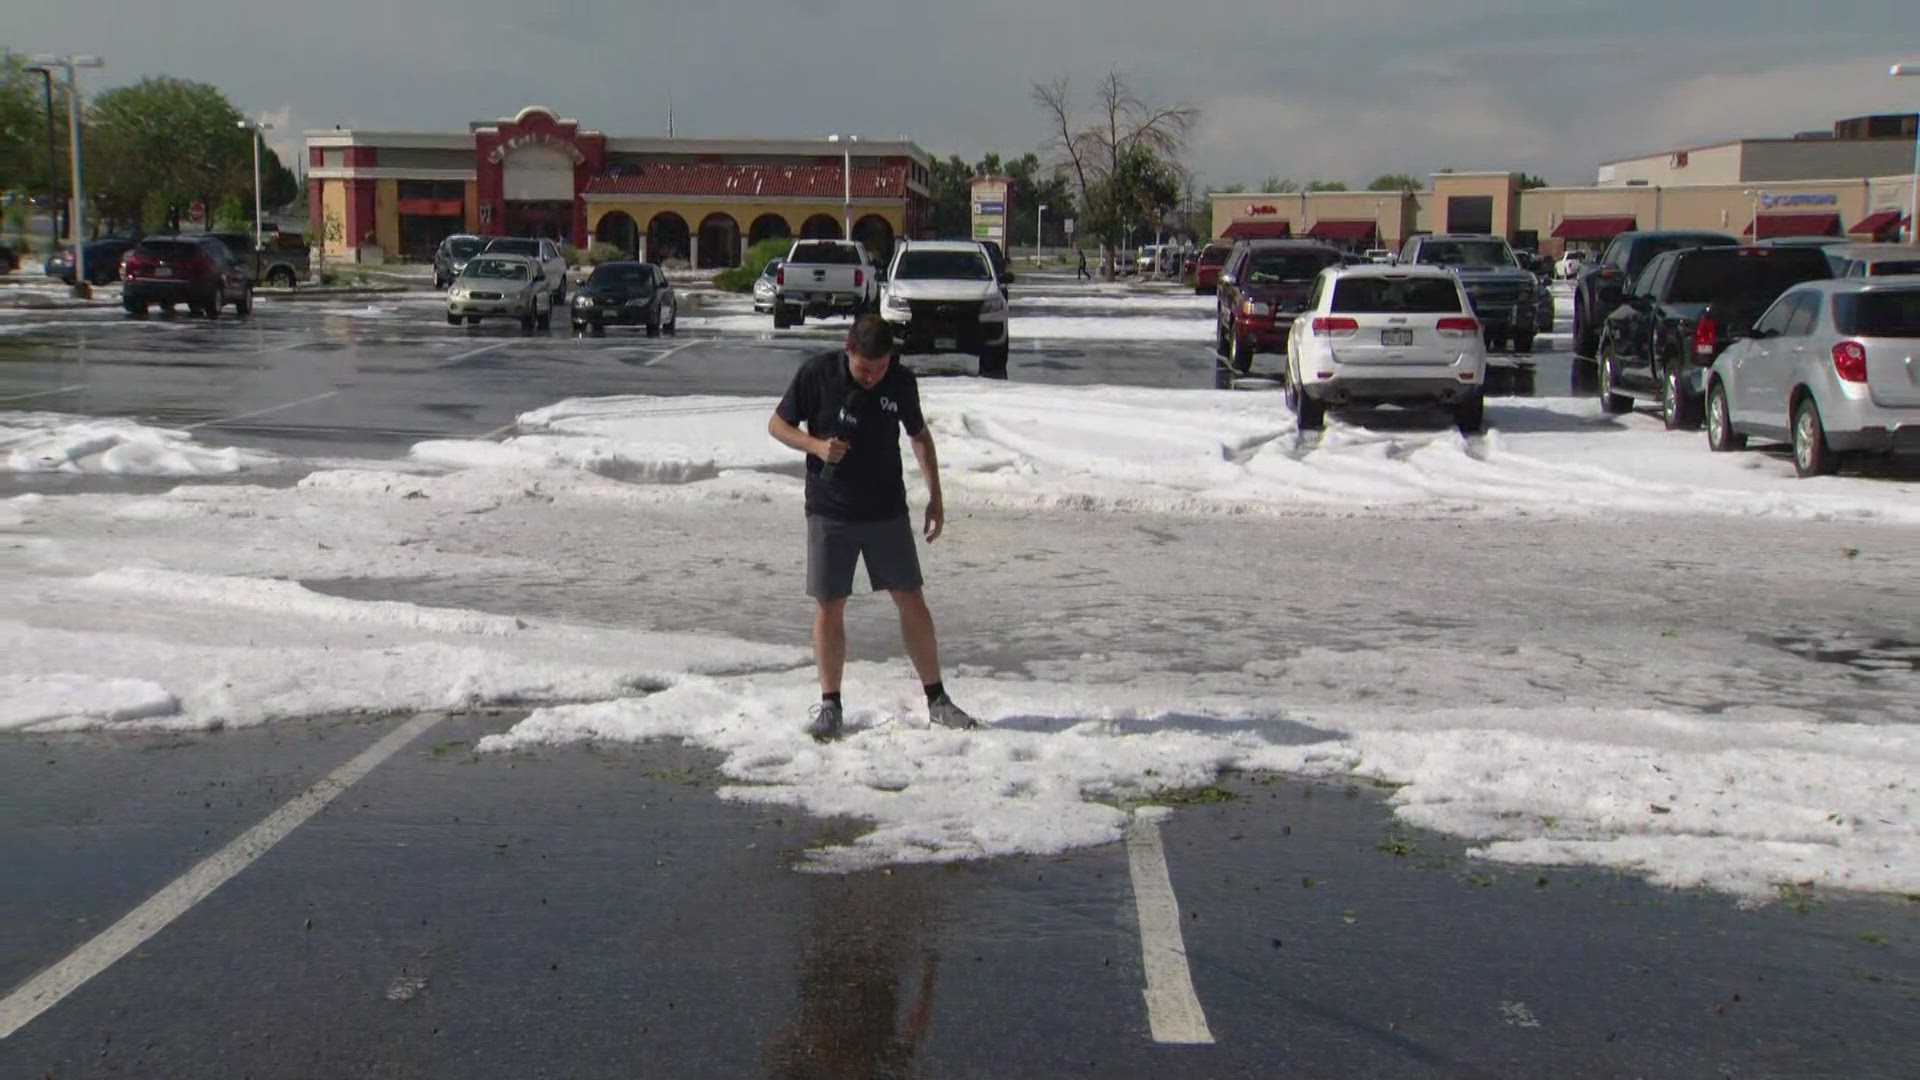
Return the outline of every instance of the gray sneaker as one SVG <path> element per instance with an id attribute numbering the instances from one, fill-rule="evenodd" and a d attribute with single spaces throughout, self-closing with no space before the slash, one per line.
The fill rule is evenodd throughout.
<path id="1" fill-rule="evenodd" d="M 978 727 L 976 720 L 954 703 L 949 696 L 943 694 L 929 704 L 929 718 L 933 724 L 949 728 L 964 730 Z"/>
<path id="2" fill-rule="evenodd" d="M 830 701 L 822 701 L 809 708 L 809 722 L 806 727 L 806 733 L 816 741 L 825 742 L 836 739 L 841 735 L 843 720 L 843 710 L 841 705 Z"/>

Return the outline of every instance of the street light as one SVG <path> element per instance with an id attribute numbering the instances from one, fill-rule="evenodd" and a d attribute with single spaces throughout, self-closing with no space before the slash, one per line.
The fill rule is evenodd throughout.
<path id="1" fill-rule="evenodd" d="M 92 294 L 85 274 L 84 242 L 85 231 L 79 110 L 80 104 L 76 70 L 80 68 L 102 68 L 105 62 L 99 57 L 90 55 L 65 55 L 38 54 L 31 58 L 33 65 L 45 68 L 62 67 L 66 71 L 69 89 L 69 118 L 72 171 L 72 228 L 74 256 L 74 280 L 71 294 L 84 299 Z"/>
<path id="2" fill-rule="evenodd" d="M 57 158 L 57 139 L 53 109 L 52 88 L 52 71 L 44 65 L 26 68 L 28 72 L 41 74 L 43 80 L 48 146 L 50 233 L 49 260 L 59 245 L 60 225 L 61 220 Z"/>
<path id="3" fill-rule="evenodd" d="M 1913 175 L 1910 179 L 1910 203 L 1906 226 L 1908 243 L 1920 243 L 1920 126 L 1916 126 L 1914 137 L 1915 146 Z M 1920 63 L 1899 63 L 1891 66 L 1889 70 L 1890 77 L 1920 77 Z"/>
<path id="4" fill-rule="evenodd" d="M 859 135 L 848 135 L 844 137 L 837 133 L 829 135 L 829 144 L 840 144 L 843 149 L 843 173 L 844 185 L 843 208 L 843 222 L 844 238 L 852 240 L 851 219 L 851 167 L 850 158 L 851 144 L 859 141 Z"/>
<path id="5" fill-rule="evenodd" d="M 261 145 L 266 131 L 274 130 L 274 124 L 253 119 L 241 119 L 237 125 L 240 129 L 252 131 L 253 157 L 253 179 L 255 210 L 255 228 L 256 252 L 263 247 L 261 168 Z"/>
<path id="6" fill-rule="evenodd" d="M 1036 223 L 1036 265 L 1041 264 L 1044 213 L 1048 208 L 1048 204 L 1039 204 Z"/>

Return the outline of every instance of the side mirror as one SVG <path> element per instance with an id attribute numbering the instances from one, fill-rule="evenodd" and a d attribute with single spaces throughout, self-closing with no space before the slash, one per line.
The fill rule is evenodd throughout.
<path id="1" fill-rule="evenodd" d="M 1014 271 L 1008 270 L 1001 275 L 1001 279 L 1003 283 L 1010 284 L 1015 282 L 1017 277 Z"/>
<path id="2" fill-rule="evenodd" d="M 1232 273 L 1221 273 L 1218 278 L 1218 283 L 1224 285 L 1237 285 L 1237 276 Z"/>

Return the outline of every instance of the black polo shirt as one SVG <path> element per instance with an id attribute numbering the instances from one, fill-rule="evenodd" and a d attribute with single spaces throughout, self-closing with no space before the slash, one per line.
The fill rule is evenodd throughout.
<path id="1" fill-rule="evenodd" d="M 806 459 L 805 510 L 810 515 L 843 521 L 881 521 L 908 513 L 899 440 L 902 428 L 910 438 L 918 435 L 925 427 L 915 376 L 895 359 L 884 377 L 869 392 L 853 380 L 844 351 L 838 350 L 815 355 L 802 363 L 776 410 L 779 417 L 819 438 L 841 437 L 851 444 L 841 462 L 830 466 L 810 453 Z"/>

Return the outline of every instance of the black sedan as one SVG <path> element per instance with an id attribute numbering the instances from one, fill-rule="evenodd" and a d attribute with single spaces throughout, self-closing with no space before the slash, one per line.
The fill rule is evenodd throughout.
<path id="1" fill-rule="evenodd" d="M 650 337 L 664 329 L 669 333 L 677 332 L 677 297 L 664 272 L 655 264 L 636 262 L 614 262 L 600 265 L 575 291 L 571 299 L 571 322 L 576 333 L 589 329 L 598 334 L 609 325 L 644 325 Z"/>

